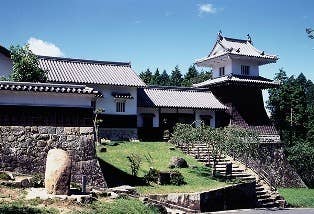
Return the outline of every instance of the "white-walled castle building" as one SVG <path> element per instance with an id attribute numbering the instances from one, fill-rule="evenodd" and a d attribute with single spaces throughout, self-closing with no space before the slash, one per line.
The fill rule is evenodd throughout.
<path id="1" fill-rule="evenodd" d="M 105 138 L 112 139 L 134 139 L 138 137 L 143 138 L 161 138 L 166 130 L 171 130 L 177 122 L 199 125 L 201 120 L 213 127 L 235 124 L 258 131 L 262 135 L 278 135 L 271 123 L 264 109 L 261 90 L 272 87 L 277 87 L 278 83 L 260 76 L 259 71 L 259 66 L 277 61 L 277 56 L 267 54 L 255 48 L 250 38 L 246 40 L 227 38 L 219 34 L 216 43 L 208 56 L 197 61 L 195 65 L 213 68 L 213 78 L 204 82 L 196 84 L 191 87 L 169 87 L 147 86 L 138 76 L 132 68 L 130 63 L 101 61 L 43 56 L 38 56 L 40 67 L 47 72 L 48 79 L 47 83 L 21 83 L 0 81 L 0 108 L 4 110 L 1 116 L 7 124 L 14 124 L 21 120 L 37 124 L 60 124 L 69 126 L 82 125 L 91 126 L 94 109 L 100 108 L 105 110 L 99 117 L 104 121 L 100 125 L 100 135 Z M 5 47 L 0 47 L 0 76 L 8 77 L 12 71 L 12 64 L 9 51 Z"/>

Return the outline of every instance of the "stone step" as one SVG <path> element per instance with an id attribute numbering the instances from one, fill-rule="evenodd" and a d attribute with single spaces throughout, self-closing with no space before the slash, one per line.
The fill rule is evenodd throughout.
<path id="1" fill-rule="evenodd" d="M 263 194 L 261 195 L 257 195 L 257 199 L 262 199 L 271 198 L 271 196 L 267 194 Z"/>
<path id="2" fill-rule="evenodd" d="M 273 199 L 269 198 L 262 198 L 257 200 L 258 202 L 258 204 L 264 204 L 262 205 L 269 203 L 275 203 L 275 201 Z"/>
<path id="3" fill-rule="evenodd" d="M 256 195 L 262 195 L 267 194 L 267 192 L 264 188 L 263 190 L 256 191 Z"/>
<path id="4" fill-rule="evenodd" d="M 232 173 L 235 173 L 244 172 L 244 170 L 237 168 L 232 168 Z M 223 168 L 216 168 L 216 172 L 217 171 L 225 172 L 226 171 L 226 167 L 221 167 Z"/>

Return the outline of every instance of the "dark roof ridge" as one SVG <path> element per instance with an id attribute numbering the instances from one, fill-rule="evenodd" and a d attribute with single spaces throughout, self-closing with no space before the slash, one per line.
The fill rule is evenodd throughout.
<path id="1" fill-rule="evenodd" d="M 48 83 L 34 82 L 23 82 L 7 81 L 0 81 L 0 84 L 5 84 L 16 85 L 20 85 L 37 86 L 41 86 L 58 87 L 63 87 L 80 88 L 84 88 L 88 86 L 84 85 L 70 84 L 51 83 L 47 82 Z"/>
<path id="2" fill-rule="evenodd" d="M 11 54 L 10 50 L 9 50 L 3 46 L 0 45 L 0 53 L 2 53 L 9 58 L 11 57 Z"/>
<path id="3" fill-rule="evenodd" d="M 241 42 L 245 43 L 249 41 L 245 39 L 240 39 L 228 37 L 222 37 L 226 40 L 236 42 Z"/>
<path id="4" fill-rule="evenodd" d="M 126 62 L 110 61 L 92 60 L 86 59 L 72 58 L 58 57 L 48 56 L 38 55 L 36 56 L 40 59 L 44 59 L 60 61 L 80 62 L 94 64 L 101 64 L 123 66 L 127 66 L 131 67 L 131 63 L 130 62 Z"/>

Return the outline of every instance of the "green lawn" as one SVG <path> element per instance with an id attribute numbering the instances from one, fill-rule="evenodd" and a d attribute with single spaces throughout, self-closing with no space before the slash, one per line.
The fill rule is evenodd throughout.
<path id="1" fill-rule="evenodd" d="M 290 205 L 291 205 L 295 207 L 310 207 L 314 208 L 314 189 L 300 188 L 281 188 L 280 190 L 279 188 L 279 193 L 283 196 L 288 203 Z"/>
<path id="2" fill-rule="evenodd" d="M 115 146 L 107 146 L 107 152 L 102 153 L 98 153 L 99 158 L 121 170 L 129 174 L 131 174 L 129 163 L 126 157 L 132 153 L 137 154 L 141 156 L 142 162 L 138 175 L 139 177 L 143 177 L 148 171 L 150 167 L 160 170 L 169 170 L 168 166 L 170 159 L 174 156 L 183 157 L 191 167 L 193 165 L 197 167 L 196 169 L 188 168 L 182 169 L 178 169 L 184 177 L 186 184 L 181 186 L 167 185 L 138 186 L 137 187 L 138 191 L 143 194 L 167 193 L 174 192 L 192 192 L 212 189 L 225 186 L 228 184 L 217 181 L 209 177 L 210 173 L 202 164 L 197 162 L 194 158 L 186 155 L 178 149 L 172 150 L 168 149 L 174 145 L 163 142 L 126 142 Z M 145 157 L 151 157 L 151 162 L 150 159 Z"/>

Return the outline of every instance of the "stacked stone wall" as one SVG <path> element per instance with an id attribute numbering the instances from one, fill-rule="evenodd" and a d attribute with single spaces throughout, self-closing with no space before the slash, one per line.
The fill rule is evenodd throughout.
<path id="1" fill-rule="evenodd" d="M 99 128 L 99 135 L 102 139 L 103 138 L 111 140 L 133 140 L 138 139 L 138 135 L 137 128 Z"/>
<path id="2" fill-rule="evenodd" d="M 46 159 L 48 151 L 53 148 L 59 148 L 65 150 L 70 154 L 72 162 L 71 181 L 79 183 L 81 182 L 82 175 L 86 175 L 88 184 L 92 186 L 101 187 L 107 187 L 96 156 L 96 152 L 94 140 L 94 131 L 92 127 L 65 127 L 43 126 L 0 126 L 0 170 L 12 171 L 25 174 L 44 173 L 45 169 Z"/>
<path id="3" fill-rule="evenodd" d="M 289 163 L 284 153 L 284 149 L 282 143 L 261 143 L 258 153 L 258 158 L 249 158 L 247 159 L 243 157 L 235 157 L 243 163 L 247 163 L 247 166 L 252 169 L 263 178 L 266 178 L 269 183 L 273 186 L 278 187 L 306 187 L 306 186 L 296 171 Z"/>

